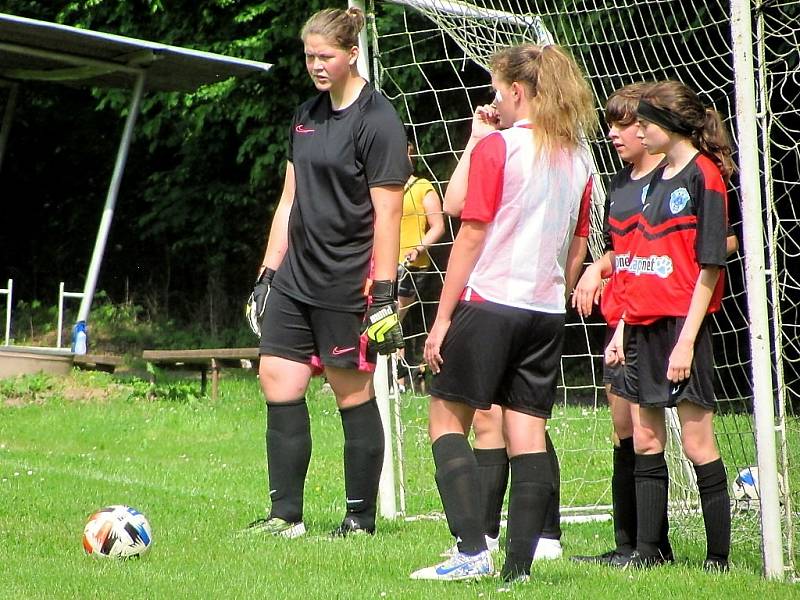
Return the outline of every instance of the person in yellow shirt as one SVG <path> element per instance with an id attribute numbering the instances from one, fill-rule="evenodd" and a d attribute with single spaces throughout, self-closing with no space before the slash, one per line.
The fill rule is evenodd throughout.
<path id="1" fill-rule="evenodd" d="M 430 180 L 416 176 L 412 173 L 405 185 L 403 200 L 403 209 L 400 230 L 400 250 L 398 260 L 398 312 L 400 320 L 404 319 L 410 307 L 420 296 L 420 292 L 424 293 L 430 277 L 435 276 L 430 270 L 432 262 L 428 249 L 444 235 L 444 221 L 441 200 Z M 408 155 L 413 169 L 414 163 L 413 156 L 416 150 L 413 144 L 408 142 Z M 404 380 L 402 376 L 400 382 L 402 391 Z"/>
<path id="2" fill-rule="evenodd" d="M 405 185 L 403 200 L 403 210 L 400 231 L 400 250 L 398 262 L 402 279 L 398 278 L 398 296 L 401 321 L 425 282 L 425 275 L 432 265 L 431 259 L 428 253 L 428 248 L 439 240 L 444 232 L 444 222 L 441 201 L 430 180 L 412 174 Z M 408 146 L 409 161 L 413 164 L 414 145 L 409 141 Z"/>

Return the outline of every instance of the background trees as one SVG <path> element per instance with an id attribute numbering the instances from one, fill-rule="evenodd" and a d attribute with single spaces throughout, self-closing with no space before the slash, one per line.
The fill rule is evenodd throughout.
<path id="1" fill-rule="evenodd" d="M 273 63 L 269 74 L 207 86 L 193 94 L 147 93 L 139 118 L 99 284 L 114 302 L 127 301 L 143 306 L 148 316 L 198 325 L 212 336 L 241 321 L 241 308 L 264 250 L 266 228 L 282 184 L 288 126 L 295 106 L 314 91 L 305 74 L 299 31 L 308 14 L 329 3 L 310 0 L 299 11 L 297 1 L 162 0 L 83 0 L 72 2 L 9 0 L 0 2 L 2 12 Z M 24 84 L 21 89 L 0 185 L 6 217 L 0 233 L 0 277 L 14 277 L 17 299 L 55 304 L 59 280 L 65 281 L 68 289 L 81 289 L 122 128 L 130 90 L 94 90 L 47 84 Z M 5 90 L 0 89 L 0 104 L 5 102 Z"/>

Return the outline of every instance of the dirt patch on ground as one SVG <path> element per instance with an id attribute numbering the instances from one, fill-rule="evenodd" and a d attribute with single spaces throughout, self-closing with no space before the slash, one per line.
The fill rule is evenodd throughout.
<path id="1" fill-rule="evenodd" d="M 106 402 L 116 390 L 110 388 L 102 388 L 82 386 L 77 386 L 73 384 L 67 386 L 62 390 L 61 394 L 65 400 L 83 403 L 91 403 Z"/>

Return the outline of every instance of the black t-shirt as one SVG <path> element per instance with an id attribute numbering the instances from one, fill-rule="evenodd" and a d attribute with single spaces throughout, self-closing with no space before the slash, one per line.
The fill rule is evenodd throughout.
<path id="1" fill-rule="evenodd" d="M 288 295 L 310 305 L 346 312 L 362 312 L 366 306 L 365 286 L 370 273 L 373 250 L 374 218 L 370 187 L 405 184 L 411 173 L 404 128 L 390 101 L 366 84 L 356 101 L 342 110 L 333 111 L 328 92 L 322 93 L 300 105 L 294 116 L 290 133 L 289 159 L 294 165 L 296 190 L 288 226 L 288 251 L 276 274 L 273 285 Z"/>

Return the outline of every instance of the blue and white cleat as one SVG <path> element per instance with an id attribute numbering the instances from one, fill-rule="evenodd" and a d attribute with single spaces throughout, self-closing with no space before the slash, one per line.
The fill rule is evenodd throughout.
<path id="1" fill-rule="evenodd" d="M 410 579 L 423 580 L 432 580 L 449 581 L 478 579 L 494 574 L 494 567 L 490 551 L 486 550 L 476 555 L 470 555 L 459 552 L 443 562 L 433 566 L 417 570 L 410 575 Z"/>

